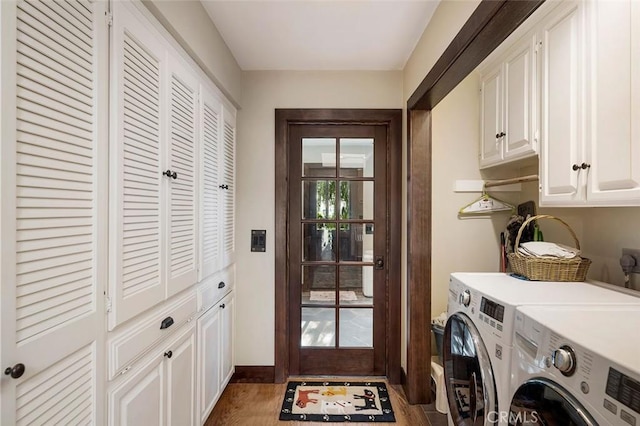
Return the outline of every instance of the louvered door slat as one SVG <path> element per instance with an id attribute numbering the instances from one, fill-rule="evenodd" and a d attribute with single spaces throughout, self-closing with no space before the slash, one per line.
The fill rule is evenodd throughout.
<path id="1" fill-rule="evenodd" d="M 195 189 L 196 155 L 195 157 L 197 127 L 198 89 L 197 79 L 183 67 L 176 64 L 171 74 L 169 103 L 170 149 L 170 169 L 177 173 L 177 179 L 169 180 L 169 209 L 170 213 L 169 226 L 169 237 L 168 264 L 169 268 L 168 295 L 174 294 L 196 283 L 196 198 Z"/>
<path id="2" fill-rule="evenodd" d="M 95 367 L 93 359 L 95 355 L 91 347 L 86 347 L 59 362 L 44 372 L 19 385 L 17 391 L 17 409 L 16 416 L 17 424 L 54 424 L 53 419 L 73 413 L 73 409 L 79 404 L 88 407 L 92 407 L 92 397 L 94 393 L 93 385 L 91 381 L 91 375 Z"/>
<path id="3" fill-rule="evenodd" d="M 163 300 L 165 295 L 162 269 L 162 208 L 161 204 L 162 178 L 162 103 L 161 99 L 165 61 L 164 47 L 153 29 L 126 10 L 126 5 L 114 4 L 114 17 L 112 57 L 117 59 L 115 85 L 116 111 L 113 118 L 117 132 L 112 148 L 115 152 L 117 175 L 114 201 L 119 208 L 112 218 L 115 231 L 112 236 L 115 259 L 112 271 L 113 275 L 112 287 L 114 309 L 109 318 L 109 330 L 150 308 Z"/>

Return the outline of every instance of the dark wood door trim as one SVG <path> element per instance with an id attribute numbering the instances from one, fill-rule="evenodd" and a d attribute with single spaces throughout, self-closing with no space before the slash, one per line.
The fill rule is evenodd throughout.
<path id="1" fill-rule="evenodd" d="M 400 258 L 401 246 L 401 194 L 402 182 L 401 178 L 402 154 L 402 111 L 391 109 L 276 109 L 275 116 L 275 273 L 275 383 L 282 383 L 288 379 L 290 362 L 289 341 L 289 307 L 288 237 L 289 231 L 287 214 L 289 210 L 288 187 L 289 170 L 288 163 L 289 126 L 295 124 L 371 124 L 387 126 L 388 136 L 388 169 L 387 182 L 389 196 L 387 201 L 390 211 L 390 219 L 388 225 L 389 252 L 396 255 L 387 259 L 389 284 L 387 297 L 389 320 L 387 334 L 387 377 L 390 383 L 399 383 L 401 376 L 400 358 L 401 312 L 401 286 Z"/>
<path id="2" fill-rule="evenodd" d="M 431 348 L 430 329 L 431 307 L 431 253 L 432 249 L 431 232 L 432 209 L 431 188 L 432 159 L 431 155 L 432 141 L 431 109 L 449 93 L 519 26 L 522 22 L 542 4 L 544 0 L 509 1 L 505 0 L 483 0 L 473 13 L 409 99 L 407 103 L 407 172 L 408 176 L 407 195 L 408 200 L 407 213 L 407 358 L 406 379 L 403 378 L 405 393 L 410 404 L 429 403 L 431 399 L 430 384 L 430 364 Z"/>

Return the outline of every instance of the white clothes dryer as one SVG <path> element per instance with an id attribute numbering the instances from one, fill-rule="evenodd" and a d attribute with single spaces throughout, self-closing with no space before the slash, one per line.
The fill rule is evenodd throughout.
<path id="1" fill-rule="evenodd" d="M 517 309 L 514 348 L 512 363 L 512 386 L 515 390 L 510 405 L 509 425 L 530 424 L 569 425 L 585 426 L 598 425 L 627 426 L 640 424 L 640 342 L 637 337 L 640 330 L 640 307 L 619 306 L 577 307 L 573 306 L 524 306 Z"/>
<path id="2" fill-rule="evenodd" d="M 522 280 L 503 273 L 453 273 L 450 278 L 448 305 L 448 318 L 443 339 L 443 358 L 450 422 L 457 425 L 507 425 L 511 398 L 510 388 L 511 360 L 513 345 L 513 335 L 516 307 L 528 305 L 580 304 L 585 305 L 640 305 L 640 298 L 601 287 L 592 283 L 570 282 L 543 282 Z"/>

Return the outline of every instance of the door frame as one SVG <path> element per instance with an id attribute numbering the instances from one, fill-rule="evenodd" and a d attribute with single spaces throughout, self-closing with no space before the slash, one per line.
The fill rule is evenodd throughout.
<path id="1" fill-rule="evenodd" d="M 389 256 L 387 260 L 388 276 L 386 300 L 387 307 L 386 342 L 386 377 L 390 383 L 400 383 L 401 377 L 401 233 L 402 197 L 402 109 L 275 109 L 275 290 L 275 383 L 284 383 L 289 376 L 290 351 L 289 284 L 289 232 L 288 225 L 289 203 L 289 126 L 296 124 L 314 124 L 383 125 L 387 127 L 388 142 L 387 147 L 387 202 L 389 214 L 387 220 L 387 239 L 389 243 Z"/>
<path id="2" fill-rule="evenodd" d="M 407 247 L 410 253 L 407 257 L 406 323 L 407 347 L 406 375 L 403 379 L 404 390 L 409 404 L 425 404 L 431 402 L 430 357 L 432 352 L 430 332 L 432 279 L 431 262 L 433 248 L 431 231 L 432 211 L 432 109 L 470 73 L 546 0 L 482 0 L 407 101 Z"/>

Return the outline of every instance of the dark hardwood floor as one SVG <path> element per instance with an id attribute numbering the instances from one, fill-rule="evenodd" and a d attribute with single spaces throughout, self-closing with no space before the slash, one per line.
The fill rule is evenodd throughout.
<path id="1" fill-rule="evenodd" d="M 227 387 L 204 426 L 244 425 L 251 426 L 289 425 L 294 426 L 307 426 L 325 424 L 325 422 L 282 422 L 278 420 L 279 413 L 286 388 L 286 384 L 265 384 L 231 383 Z M 395 425 L 420 426 L 437 426 L 446 425 L 446 416 L 437 413 L 432 406 L 416 405 L 409 405 L 401 386 L 387 384 L 396 419 Z M 356 381 L 368 380 L 361 377 L 346 379 Z M 350 424 L 359 425 L 371 423 L 339 423 L 345 425 Z M 309 380 L 319 380 L 316 378 L 303 378 Z M 302 378 L 294 377 L 290 380 L 298 380 Z M 333 380 L 323 376 L 322 380 Z M 381 380 L 378 378 L 371 378 L 371 380 Z M 345 380 L 342 376 L 339 380 Z"/>

